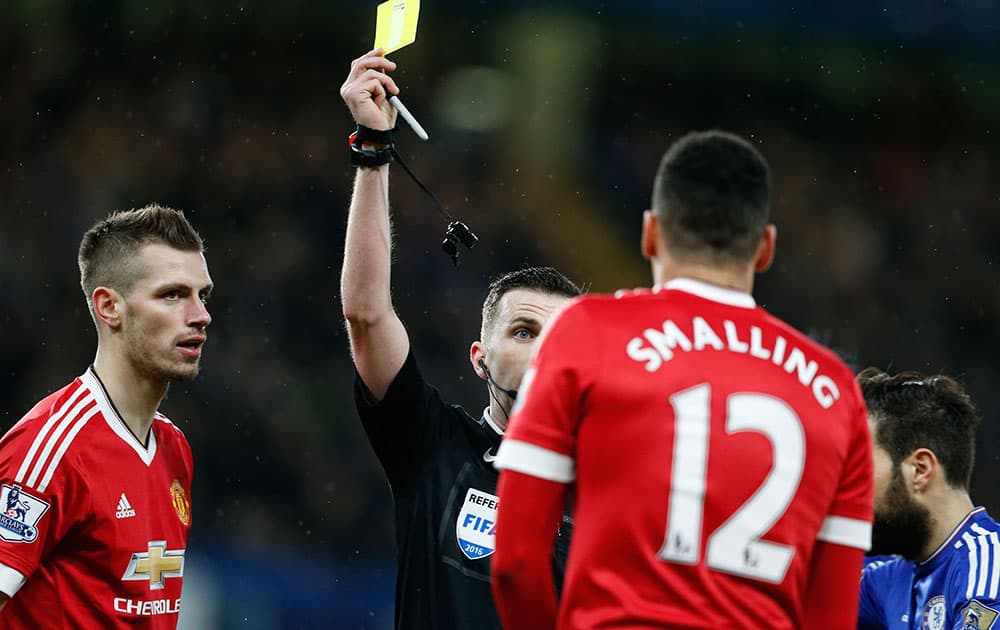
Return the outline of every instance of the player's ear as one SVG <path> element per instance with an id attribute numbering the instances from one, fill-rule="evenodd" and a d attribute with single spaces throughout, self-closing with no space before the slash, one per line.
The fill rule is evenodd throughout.
<path id="1" fill-rule="evenodd" d="M 108 287 L 99 286 L 95 288 L 91 297 L 92 307 L 96 318 L 113 330 L 120 328 L 124 309 L 124 298 L 116 291 Z"/>
<path id="2" fill-rule="evenodd" d="M 643 257 L 648 260 L 652 260 L 657 257 L 660 246 L 660 226 L 656 214 L 653 210 L 645 210 L 643 214 L 642 231 L 640 246 Z"/>
<path id="3" fill-rule="evenodd" d="M 761 273 L 768 270 L 771 266 L 773 262 L 775 254 L 777 233 L 776 226 L 772 224 L 768 224 L 765 228 L 754 259 L 754 272 Z"/>
<path id="4" fill-rule="evenodd" d="M 917 494 L 925 492 L 929 487 L 936 475 L 942 474 L 936 455 L 930 449 L 924 448 L 918 448 L 904 461 L 912 467 L 912 482 L 914 490 Z"/>
<path id="5" fill-rule="evenodd" d="M 470 362 L 475 372 L 481 380 L 486 380 L 486 375 L 479 363 L 486 360 L 486 346 L 480 341 L 476 341 L 471 344 L 470 351 Z"/>

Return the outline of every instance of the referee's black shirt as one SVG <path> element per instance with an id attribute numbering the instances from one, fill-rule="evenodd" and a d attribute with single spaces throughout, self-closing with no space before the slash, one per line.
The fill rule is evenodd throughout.
<path id="1" fill-rule="evenodd" d="M 495 499 L 498 474 L 492 463 L 501 435 L 483 418 L 475 419 L 460 406 L 443 403 L 438 391 L 425 382 L 411 351 L 382 400 L 373 404 L 359 375 L 355 379 L 355 402 L 369 439 L 389 481 L 394 499 L 398 567 L 395 598 L 395 620 L 397 629 L 470 630 L 501 629 L 490 591 L 490 556 L 493 550 L 491 529 L 495 521 Z M 572 521 L 564 515 L 552 560 L 557 583 L 562 583 Z"/>

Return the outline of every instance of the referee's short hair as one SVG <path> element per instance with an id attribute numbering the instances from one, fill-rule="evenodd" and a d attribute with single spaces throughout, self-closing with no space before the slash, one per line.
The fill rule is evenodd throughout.
<path id="1" fill-rule="evenodd" d="M 569 297 L 576 297 L 582 294 L 582 290 L 567 277 L 552 267 L 530 267 L 503 274 L 492 281 L 489 286 L 482 310 L 481 340 L 485 340 L 495 326 L 499 301 L 507 293 L 513 290 L 520 289 L 532 290 L 540 293 L 558 295 Z"/>

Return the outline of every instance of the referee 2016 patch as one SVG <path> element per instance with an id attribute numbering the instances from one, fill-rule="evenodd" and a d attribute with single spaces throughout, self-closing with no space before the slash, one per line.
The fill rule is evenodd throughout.
<path id="1" fill-rule="evenodd" d="M 476 560 L 488 557 L 495 552 L 495 531 L 498 501 L 498 497 L 492 494 L 478 490 L 474 488 L 469 488 L 456 522 L 456 536 L 459 547 L 464 555 L 471 560 Z"/>
<path id="2" fill-rule="evenodd" d="M 43 515 L 50 507 L 48 503 L 28 494 L 18 485 L 3 484 L 0 493 L 0 504 L 3 508 L 0 518 L 0 539 L 10 542 L 19 542 L 32 543 L 38 538 L 37 525 Z"/>

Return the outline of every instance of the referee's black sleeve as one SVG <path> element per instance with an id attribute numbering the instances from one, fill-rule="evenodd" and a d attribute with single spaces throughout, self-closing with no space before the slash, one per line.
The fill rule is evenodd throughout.
<path id="1" fill-rule="evenodd" d="M 397 491 L 404 489 L 417 475 L 440 428 L 442 402 L 438 391 L 426 383 L 411 349 L 405 361 L 381 400 L 373 401 L 371 395 L 359 374 L 355 371 L 355 403 L 365 431 L 393 489 Z"/>

